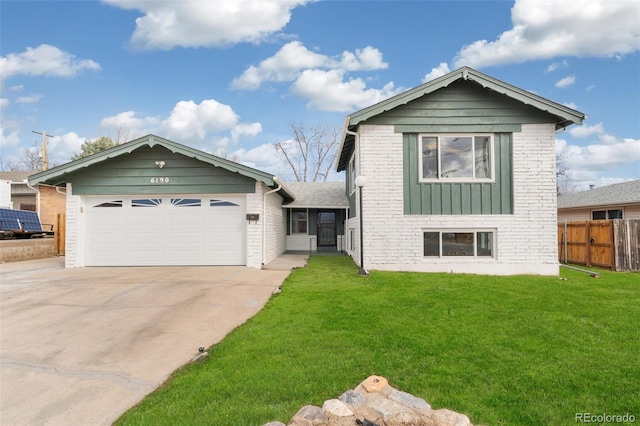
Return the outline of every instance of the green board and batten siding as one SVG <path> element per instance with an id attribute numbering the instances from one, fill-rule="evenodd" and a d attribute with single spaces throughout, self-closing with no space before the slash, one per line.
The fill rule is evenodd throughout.
<path id="1" fill-rule="evenodd" d="M 130 153 L 113 158 L 67 175 L 66 180 L 72 183 L 74 195 L 97 195 L 120 194 L 124 195 L 147 194 L 190 194 L 251 193 L 255 192 L 255 180 L 249 177 L 173 152 L 161 146 L 144 146 Z M 161 169 L 156 165 L 155 161 L 164 161 L 165 165 Z M 152 179 L 159 183 L 152 183 Z M 168 178 L 168 182 L 163 181 Z"/>
<path id="2" fill-rule="evenodd" d="M 364 123 L 375 125 L 393 125 L 396 133 L 403 133 L 404 214 L 416 215 L 513 214 L 513 188 L 512 133 L 521 131 L 522 124 L 556 123 L 556 116 L 494 91 L 486 89 L 471 81 L 459 80 L 445 87 L 367 119 Z M 418 137 L 420 133 L 481 133 L 494 135 L 494 183 L 419 183 L 418 161 L 420 157 Z"/>
<path id="3" fill-rule="evenodd" d="M 403 137 L 404 191 L 404 213 L 411 215 L 446 215 L 491 214 L 513 214 L 512 189 L 511 133 L 494 133 L 495 168 L 496 182 L 486 183 L 419 183 L 419 164 L 418 133 L 405 133 Z"/>

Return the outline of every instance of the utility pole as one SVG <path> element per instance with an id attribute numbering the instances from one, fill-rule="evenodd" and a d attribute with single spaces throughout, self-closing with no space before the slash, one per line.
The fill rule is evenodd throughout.
<path id="1" fill-rule="evenodd" d="M 42 159 L 43 157 L 42 171 L 48 170 L 47 169 L 47 137 L 56 137 L 53 135 L 47 135 L 46 133 L 46 129 L 42 132 L 32 131 L 33 133 L 42 135 Z"/>

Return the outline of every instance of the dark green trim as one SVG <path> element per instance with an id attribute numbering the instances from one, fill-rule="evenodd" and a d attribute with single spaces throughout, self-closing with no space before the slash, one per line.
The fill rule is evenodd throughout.
<path id="1" fill-rule="evenodd" d="M 521 132 L 521 124 L 494 125 L 478 124 L 453 124 L 451 125 L 395 125 L 394 128 L 396 133 L 474 133 L 494 133 L 492 132 L 508 133 Z"/>
<path id="2" fill-rule="evenodd" d="M 418 133 L 403 134 L 403 169 L 404 213 L 408 215 L 464 215 L 497 214 L 513 214 L 512 143 L 511 133 L 494 133 L 494 164 L 495 182 L 489 183 L 419 183 L 419 154 Z"/>
<path id="3" fill-rule="evenodd" d="M 246 178 L 261 182 L 272 188 L 278 187 L 273 175 L 243 165 L 154 135 L 148 135 L 141 138 L 121 144 L 109 149 L 93 155 L 55 167 L 50 169 L 30 176 L 29 181 L 30 185 L 36 185 L 41 183 L 58 186 L 62 185 L 69 181 L 69 176 L 84 170 L 93 169 L 102 163 L 118 158 L 125 159 L 139 149 L 153 149 L 160 146 L 174 154 L 178 154 L 183 157 L 197 160 L 205 165 L 217 167 Z M 293 194 L 289 194 L 286 190 L 282 189 L 278 192 L 286 201 L 293 201 Z M 156 168 L 157 173 L 160 177 L 165 169 Z"/>

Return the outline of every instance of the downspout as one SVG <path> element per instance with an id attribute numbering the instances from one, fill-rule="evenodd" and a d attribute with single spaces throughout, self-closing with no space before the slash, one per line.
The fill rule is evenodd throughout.
<path id="1" fill-rule="evenodd" d="M 266 240 L 266 220 L 267 196 L 278 191 L 282 189 L 282 185 L 279 180 L 277 176 L 273 176 L 273 180 L 278 186 L 274 189 L 265 193 L 263 197 L 263 229 L 262 252 L 262 260 L 261 265 L 264 266 L 265 262 Z"/>
<path id="2" fill-rule="evenodd" d="M 359 138 L 359 133 L 355 132 L 348 129 L 350 116 L 345 119 L 344 127 L 343 129 L 345 134 L 350 135 L 354 137 L 354 151 L 356 154 L 357 171 L 356 176 L 357 177 L 361 171 L 360 157 L 359 146 L 360 143 Z M 363 236 L 362 227 L 359 226 L 360 244 L 359 251 L 362 252 L 363 248 Z M 360 196 L 359 200 L 360 206 L 360 212 L 362 212 L 362 200 Z M 363 223 L 363 218 L 359 218 L 359 223 Z"/>
<path id="3" fill-rule="evenodd" d="M 35 191 L 37 195 L 36 196 L 36 210 L 39 216 L 40 212 L 40 190 L 35 187 L 31 187 L 33 186 L 29 185 L 28 180 L 25 180 L 27 187 Z"/>

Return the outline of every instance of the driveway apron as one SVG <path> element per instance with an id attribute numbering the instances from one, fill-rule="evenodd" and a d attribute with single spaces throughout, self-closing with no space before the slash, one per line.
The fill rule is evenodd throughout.
<path id="1" fill-rule="evenodd" d="M 208 347 L 218 342 L 233 329 L 257 313 L 289 274 L 290 270 L 259 270 L 242 267 L 121 267 L 62 269 L 62 263 L 33 263 L 33 268 L 17 268 L 11 264 L 0 265 L 0 425 L 108 425 L 165 381 L 171 373 L 197 355 L 199 346 Z"/>

